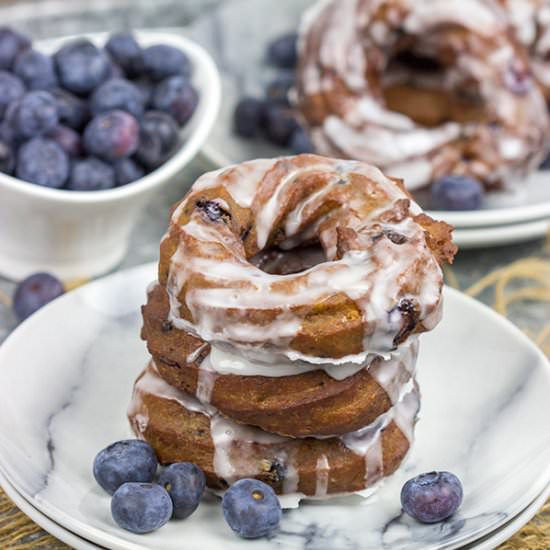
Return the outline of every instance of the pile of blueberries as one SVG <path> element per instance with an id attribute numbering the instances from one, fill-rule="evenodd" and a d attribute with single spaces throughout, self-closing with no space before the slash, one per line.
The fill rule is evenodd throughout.
<path id="1" fill-rule="evenodd" d="M 93 474 L 99 485 L 112 496 L 111 511 L 113 519 L 121 528 L 137 534 L 149 533 L 161 527 L 172 518 L 181 520 L 188 517 L 198 508 L 206 483 L 204 474 L 198 466 L 185 462 L 175 463 L 163 468 L 157 477 L 158 460 L 153 449 L 148 443 L 138 440 L 123 440 L 106 447 L 94 459 Z M 232 485 L 224 494 L 222 504 L 224 516 L 230 528 L 243 538 L 257 538 L 269 535 L 278 527 L 282 516 L 280 503 L 272 488 L 263 482 L 252 479 L 243 479 Z"/>
<path id="2" fill-rule="evenodd" d="M 139 440 L 123 440 L 106 447 L 95 458 L 92 472 L 99 485 L 112 496 L 111 511 L 114 521 L 122 528 L 137 534 L 149 533 L 159 528 L 171 519 L 185 519 L 197 509 L 206 486 L 204 472 L 194 464 L 185 462 L 175 463 L 166 467 L 157 475 L 159 464 L 153 448 L 146 442 Z M 243 538 L 251 539 L 269 536 L 277 530 L 282 517 L 281 506 L 276 494 L 270 486 L 256 479 L 241 479 L 229 487 L 223 496 L 222 507 L 225 520 L 233 531 Z M 455 513 L 462 502 L 463 490 L 459 478 L 448 472 L 430 472 L 411 479 L 404 485 L 401 494 L 402 509 L 410 516 L 423 523 L 435 523 L 445 520 Z"/>
<path id="3" fill-rule="evenodd" d="M 266 56 L 268 63 L 281 70 L 280 74 L 267 85 L 264 99 L 248 96 L 241 98 L 235 108 L 233 121 L 235 133 L 243 138 L 250 139 L 262 136 L 271 143 L 277 146 L 290 148 L 294 154 L 307 153 L 312 153 L 314 149 L 306 131 L 300 126 L 293 113 L 289 99 L 289 92 L 295 81 L 295 70 L 297 62 L 297 33 L 292 32 L 278 37 L 268 45 Z"/>
<path id="4" fill-rule="evenodd" d="M 188 58 L 179 48 L 163 44 L 142 48 L 131 33 L 112 34 L 102 49 L 86 39 L 76 39 L 64 45 L 52 56 L 34 50 L 28 38 L 9 27 L 0 27 L 0 171 L 42 186 L 80 191 L 92 191 L 108 189 L 135 181 L 164 163 L 174 151 L 179 139 L 179 129 L 189 121 L 198 104 L 199 96 L 191 81 L 192 66 Z"/>

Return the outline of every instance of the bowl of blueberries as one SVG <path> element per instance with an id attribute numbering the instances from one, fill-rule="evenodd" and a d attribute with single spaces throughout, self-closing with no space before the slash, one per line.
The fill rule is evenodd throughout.
<path id="1" fill-rule="evenodd" d="M 165 32 L 143 31 L 85 35 L 32 43 L 27 37 L 9 27 L 0 27 L 0 274 L 17 280 L 39 270 L 51 272 L 62 278 L 91 277 L 112 269 L 124 257 L 132 228 L 150 198 L 162 186 L 173 180 L 204 144 L 217 116 L 221 97 L 219 74 L 209 54 L 189 39 Z"/>

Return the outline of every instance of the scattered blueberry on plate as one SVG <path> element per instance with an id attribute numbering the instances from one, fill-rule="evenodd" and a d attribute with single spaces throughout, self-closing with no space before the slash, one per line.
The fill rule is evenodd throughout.
<path id="1" fill-rule="evenodd" d="M 251 138 L 258 135 L 263 125 L 265 116 L 265 101 L 254 97 L 247 96 L 242 98 L 238 103 L 234 112 L 234 131 L 240 136 L 246 138 Z"/>
<path id="2" fill-rule="evenodd" d="M 122 32 L 112 34 L 102 49 L 83 37 L 65 43 L 55 54 L 50 55 L 34 50 L 29 39 L 9 27 L 0 27 L 0 171 L 26 181 L 51 188 L 75 191 L 99 191 L 125 185 L 141 178 L 167 161 L 174 152 L 180 139 L 179 131 L 192 117 L 199 103 L 199 95 L 192 83 L 192 65 L 184 51 L 170 45 L 158 44 L 142 48 L 132 33 Z"/>
<path id="3" fill-rule="evenodd" d="M 267 536 L 274 532 L 278 527 L 281 520 L 282 514 L 280 503 L 271 486 L 254 479 L 242 479 L 233 484 L 224 494 L 222 502 L 223 513 L 226 521 L 232 530 L 243 538 L 252 539 Z"/>
<path id="4" fill-rule="evenodd" d="M 158 461 L 154 451 L 148 443 L 140 440 L 124 440 L 113 443 L 98 453 L 94 460 L 93 467 L 93 474 L 98 484 L 107 492 L 112 495 L 123 484 L 129 482 L 138 482 L 149 483 L 153 481 L 158 467 Z"/>
<path id="5" fill-rule="evenodd" d="M 271 103 L 267 105 L 265 112 L 264 131 L 268 140 L 274 144 L 283 147 L 287 147 L 293 138 L 293 134 L 301 129 L 295 119 L 290 110 L 286 107 L 277 103 Z"/>
<path id="6" fill-rule="evenodd" d="M 297 51 L 298 35 L 296 32 L 290 32 L 275 39 L 268 45 L 267 54 L 267 58 L 269 63 L 281 69 L 290 69 L 296 67 L 298 55 Z"/>
<path id="7" fill-rule="evenodd" d="M 93 475 L 98 484 L 111 495 L 111 515 L 118 526 L 133 533 L 142 534 L 157 530 L 171 518 L 184 519 L 190 516 L 198 507 L 206 485 L 205 475 L 199 467 L 194 464 L 184 462 L 172 464 L 164 468 L 157 481 L 155 478 L 158 467 L 158 460 L 152 447 L 146 442 L 139 440 L 123 440 L 111 444 L 96 455 L 93 464 Z"/>
<path id="8" fill-rule="evenodd" d="M 268 45 L 266 55 L 268 63 L 282 70 L 276 77 L 267 84 L 265 91 L 265 97 L 261 98 L 246 96 L 240 99 L 235 107 L 233 118 L 233 129 L 238 136 L 249 139 L 261 136 L 274 145 L 291 149 L 294 154 L 313 152 L 313 146 L 304 128 L 300 126 L 291 108 L 290 93 L 295 81 L 293 72 L 297 62 L 297 33 L 289 33 L 275 39 Z"/>
<path id="9" fill-rule="evenodd" d="M 539 169 L 542 170 L 549 170 L 550 168 L 550 151 L 543 160 L 539 166 Z M 1 83 L 0 85 L 1 87 Z"/>
<path id="10" fill-rule="evenodd" d="M 149 533 L 162 527 L 172 517 L 173 509 L 172 501 L 168 493 L 162 486 L 151 483 L 129 482 L 119 487 L 114 494 L 111 503 L 111 511 L 113 519 L 122 528 L 133 533 L 140 534 Z"/>
<path id="11" fill-rule="evenodd" d="M 406 482 L 401 491 L 401 502 L 403 510 L 412 517 L 422 523 L 435 523 L 440 522 L 450 517 L 458 510 L 463 498 L 463 489 L 460 481 L 454 474 L 447 472 L 432 472 L 419 475 Z"/>
<path id="12" fill-rule="evenodd" d="M 436 180 L 431 187 L 432 208 L 439 210 L 453 211 L 476 210 L 481 208 L 484 193 L 484 189 L 480 182 L 473 178 L 459 175 L 449 175 Z"/>
<path id="13" fill-rule="evenodd" d="M 291 90 L 295 83 L 295 78 L 293 73 L 282 73 L 269 83 L 266 88 L 266 98 L 271 102 L 280 103 L 288 107 L 290 106 L 289 95 Z"/>
<path id="14" fill-rule="evenodd" d="M 202 495 L 205 489 L 205 478 L 204 474 L 200 468 L 194 464 L 182 462 L 172 464 L 165 468 L 158 478 L 158 483 L 164 487 L 171 497 L 173 504 L 173 517 L 179 519 L 184 519 L 192 514 L 198 506 Z"/>
<path id="15" fill-rule="evenodd" d="M 21 281 L 16 288 L 13 300 L 13 309 L 18 320 L 22 321 L 31 315 L 39 309 L 64 293 L 65 291 L 63 284 L 53 275 L 46 273 L 35 273 Z"/>
<path id="16" fill-rule="evenodd" d="M 302 128 L 297 128 L 293 133 L 291 138 L 290 145 L 291 149 L 297 154 L 314 153 L 314 148 L 309 136 L 306 131 Z"/>

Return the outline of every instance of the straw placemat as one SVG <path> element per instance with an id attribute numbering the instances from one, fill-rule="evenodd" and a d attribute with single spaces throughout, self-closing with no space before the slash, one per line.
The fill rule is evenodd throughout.
<path id="1" fill-rule="evenodd" d="M 469 288 L 461 290 L 476 298 L 486 293 L 491 293 L 490 297 L 484 296 L 484 301 L 491 303 L 498 312 L 513 319 L 513 306 L 519 302 L 527 302 L 533 304 L 550 304 L 550 260 L 537 257 L 521 259 L 505 267 L 492 272 Z M 0 489 L 0 550 L 60 550 L 70 548 L 46 533 L 30 519 L 17 509 L 5 494 Z M 498 550 L 548 550 L 550 546 L 550 499 L 533 520 L 502 546 Z M 522 327 L 529 336 L 550 356 L 550 325 L 548 316 L 541 315 L 547 324 L 543 326 Z M 458 281 L 452 269 L 447 269 L 446 274 L 447 284 L 458 288 Z"/>

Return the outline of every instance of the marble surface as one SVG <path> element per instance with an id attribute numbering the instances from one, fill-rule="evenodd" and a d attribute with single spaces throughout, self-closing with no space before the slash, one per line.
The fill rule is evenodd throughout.
<path id="1" fill-rule="evenodd" d="M 490 310 L 450 289 L 446 294 L 446 314 L 441 324 L 422 339 L 418 370 L 423 402 L 415 445 L 403 469 L 383 483 L 372 499 L 351 497 L 306 504 L 285 513 L 280 532 L 271 539 L 250 543 L 250 549 L 307 548 L 337 550 L 390 548 L 396 550 L 454 548 L 492 530 L 522 511 L 550 483 L 550 434 L 547 423 L 550 412 L 550 370 L 545 359 L 522 333 Z M 140 324 L 139 305 L 144 301 L 144 289 L 155 275 L 154 263 L 95 282 L 56 301 L 24 323 L 0 349 L 0 385 L 5 393 L 0 405 L 0 470 L 35 507 L 74 532 L 108 548 L 180 548 L 182 536 L 191 548 L 234 549 L 242 547 L 241 540 L 231 536 L 222 518 L 220 504 L 214 497 L 206 498 L 196 514 L 184 522 L 173 522 L 145 538 L 118 530 L 109 515 L 109 497 L 95 485 L 90 467 L 97 450 L 130 434 L 125 414 L 133 382 L 147 360 L 144 344 L 137 338 Z M 464 484 L 465 498 L 459 514 L 440 525 L 421 525 L 402 515 L 398 495 L 404 480 L 418 472 L 444 468 L 458 474 Z"/>

